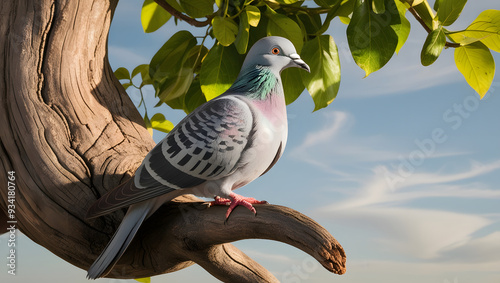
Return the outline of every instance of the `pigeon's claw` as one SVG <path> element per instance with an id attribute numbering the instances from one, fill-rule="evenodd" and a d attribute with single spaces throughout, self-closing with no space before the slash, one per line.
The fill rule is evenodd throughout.
<path id="1" fill-rule="evenodd" d="M 224 205 L 229 206 L 228 210 L 227 210 L 225 218 L 227 220 L 232 211 L 238 206 L 241 205 L 247 208 L 255 214 L 256 214 L 256 211 L 252 204 L 266 204 L 269 202 L 265 201 L 259 201 L 254 198 L 241 196 L 232 192 L 230 195 L 230 199 L 222 198 L 217 196 L 214 201 L 209 204 L 209 206 L 216 205 Z"/>
<path id="2" fill-rule="evenodd" d="M 214 200 L 215 201 L 213 201 L 209 203 L 209 208 L 210 206 L 219 205 L 225 205 L 229 206 L 231 202 L 231 199 L 221 198 L 223 197 L 216 196 Z"/>

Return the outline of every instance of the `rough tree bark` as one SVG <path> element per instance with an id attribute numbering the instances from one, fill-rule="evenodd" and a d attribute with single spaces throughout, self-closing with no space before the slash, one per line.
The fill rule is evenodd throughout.
<path id="1" fill-rule="evenodd" d="M 7 171 L 14 170 L 16 175 L 16 215 L 19 229 L 31 239 L 73 265 L 87 269 L 107 243 L 123 216 L 123 211 L 88 221 L 84 217 L 87 208 L 102 194 L 130 176 L 154 144 L 144 127 L 142 119 L 111 70 L 107 57 L 107 36 L 117 0 L 12 0 L 3 2 L 0 14 L 0 179 L 2 186 L 7 183 Z M 325 229 L 309 218 L 288 208 L 270 205 L 258 206 L 256 217 L 244 209 L 235 209 L 228 224 L 223 223 L 225 207 L 208 208 L 194 197 L 184 196 L 164 206 L 145 223 L 127 251 L 108 277 L 137 278 L 175 271 L 196 263 L 221 280 L 236 282 L 273 282 L 277 279 L 266 270 L 228 242 L 252 238 L 272 239 L 288 243 L 312 255 L 329 271 L 339 274 L 345 273 L 345 255 L 341 246 Z M 0 222 L 5 225 L 7 212 L 7 190 L 1 189 Z"/>

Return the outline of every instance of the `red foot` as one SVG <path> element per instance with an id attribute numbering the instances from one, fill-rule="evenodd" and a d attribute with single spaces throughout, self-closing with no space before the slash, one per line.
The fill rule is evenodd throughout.
<path id="1" fill-rule="evenodd" d="M 269 202 L 265 201 L 259 201 L 254 198 L 241 196 L 232 192 L 231 191 L 230 196 L 231 199 L 227 199 L 223 198 L 217 196 L 214 201 L 209 204 L 209 206 L 216 205 L 224 205 L 229 206 L 229 207 L 226 213 L 226 219 L 227 219 L 233 210 L 233 209 L 239 205 L 241 205 L 247 208 L 255 214 L 256 214 L 256 211 L 252 204 L 266 204 Z"/>

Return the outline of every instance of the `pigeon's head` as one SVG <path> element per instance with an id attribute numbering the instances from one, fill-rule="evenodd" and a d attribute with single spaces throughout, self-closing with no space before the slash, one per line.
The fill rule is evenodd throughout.
<path id="1" fill-rule="evenodd" d="M 310 72 L 310 68 L 300 57 L 297 53 L 293 44 L 286 38 L 275 36 L 269 36 L 259 40 L 252 46 L 247 55 L 242 68 L 243 69 L 257 65 L 267 66 L 277 73 L 279 73 L 283 70 L 289 67 L 298 67 Z"/>

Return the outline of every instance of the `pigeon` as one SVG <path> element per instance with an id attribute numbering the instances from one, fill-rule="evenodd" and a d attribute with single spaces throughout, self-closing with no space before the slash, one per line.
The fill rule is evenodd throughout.
<path id="1" fill-rule="evenodd" d="M 148 154 L 130 179 L 104 195 L 89 208 L 86 218 L 95 218 L 128 206 L 128 210 L 114 235 L 103 251 L 88 270 L 87 278 L 94 279 L 105 276 L 113 267 L 125 251 L 143 222 L 164 203 L 184 194 L 193 194 L 201 197 L 216 198 L 210 205 L 228 205 L 226 220 L 235 207 L 241 205 L 256 213 L 253 204 L 268 203 L 236 194 L 232 190 L 242 187 L 265 173 L 276 163 L 283 153 L 287 139 L 288 130 L 285 98 L 280 74 L 282 70 L 291 67 L 298 67 L 310 72 L 310 68 L 297 53 L 292 43 L 287 39 L 275 36 L 269 36 L 258 40 L 248 52 L 237 79 L 229 89 L 219 96 L 201 105 L 177 124 Z"/>

